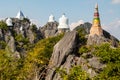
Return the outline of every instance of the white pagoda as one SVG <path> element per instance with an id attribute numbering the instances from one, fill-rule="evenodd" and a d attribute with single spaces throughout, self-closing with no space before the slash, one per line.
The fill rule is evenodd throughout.
<path id="1" fill-rule="evenodd" d="M 13 26 L 12 19 L 11 18 L 7 18 L 6 21 L 7 26 Z"/>
<path id="2" fill-rule="evenodd" d="M 64 32 L 68 32 L 69 30 L 68 22 L 68 18 L 64 16 L 66 15 L 64 14 L 63 13 L 62 17 L 59 18 L 59 20 L 58 31 L 59 33 Z"/>
<path id="3" fill-rule="evenodd" d="M 19 20 L 23 20 L 25 17 L 22 11 L 19 11 L 17 14 L 16 18 L 21 19 Z"/>
<path id="4" fill-rule="evenodd" d="M 49 18 L 48 22 L 55 22 L 55 19 L 53 15 L 50 15 Z"/>

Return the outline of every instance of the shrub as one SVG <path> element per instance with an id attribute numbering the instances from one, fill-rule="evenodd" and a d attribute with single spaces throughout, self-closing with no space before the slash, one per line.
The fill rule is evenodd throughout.
<path id="1" fill-rule="evenodd" d="M 8 29 L 7 25 L 4 21 L 0 21 L 0 29 L 7 30 Z"/>
<path id="2" fill-rule="evenodd" d="M 7 45 L 4 41 L 0 41 L 0 49 L 5 49 L 6 45 Z"/>
<path id="3" fill-rule="evenodd" d="M 80 54 L 89 52 L 90 50 L 87 46 L 83 46 L 79 48 L 79 52 Z"/>
<path id="4" fill-rule="evenodd" d="M 82 70 L 80 66 L 73 66 L 75 67 L 71 68 L 69 73 L 67 74 L 65 70 L 66 69 L 62 69 L 57 71 L 61 76 L 62 79 L 65 80 L 88 80 L 89 79 L 88 74 L 84 71 Z"/>
<path id="5" fill-rule="evenodd" d="M 120 48 L 112 48 L 111 49 L 110 44 L 103 44 L 100 46 L 96 46 L 95 49 L 94 54 L 99 57 L 100 57 L 101 62 L 106 63 L 106 65 L 107 65 L 104 69 L 99 75 L 94 78 L 96 80 L 106 80 L 104 79 L 109 80 L 119 80 L 120 78 Z"/>

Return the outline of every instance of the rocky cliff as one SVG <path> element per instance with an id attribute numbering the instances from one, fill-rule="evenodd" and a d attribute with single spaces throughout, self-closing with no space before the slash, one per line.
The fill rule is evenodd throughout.
<path id="1" fill-rule="evenodd" d="M 51 37 L 56 35 L 58 30 L 57 27 L 58 27 L 58 23 L 56 22 L 47 22 L 49 23 L 45 23 L 47 24 L 40 28 L 40 29 L 42 33 L 45 38 Z"/>
<path id="2" fill-rule="evenodd" d="M 2 26 L 6 28 L 5 29 L 3 28 L 0 29 L 0 39 L 1 45 L 0 43 L 1 48 L 9 50 L 9 52 L 14 53 L 20 53 L 20 55 L 26 53 L 27 49 L 31 47 L 32 47 L 32 45 L 38 41 L 43 38 L 41 33 L 40 30 L 39 31 L 35 25 L 30 25 L 31 21 L 30 23 L 29 19 L 26 19 L 26 18 L 22 20 L 20 20 L 16 18 L 12 18 L 12 20 L 13 26 L 8 26 L 6 25 Z M 1 25 L 6 23 L 4 22 L 2 22 Z"/>
<path id="3" fill-rule="evenodd" d="M 98 36 L 96 35 L 92 36 L 88 36 L 90 33 L 90 29 L 92 25 L 91 23 L 87 22 L 83 24 L 82 23 L 79 27 L 78 25 L 74 30 L 79 30 L 80 28 L 84 29 L 86 34 L 87 40 L 87 45 L 98 45 L 102 43 L 107 42 L 111 43 L 112 46 L 117 47 L 118 45 L 119 40 L 113 36 L 108 32 L 105 30 L 103 30 L 103 36 Z"/>
<path id="4" fill-rule="evenodd" d="M 98 74 L 100 70 L 102 70 L 105 66 L 104 64 L 100 63 L 99 58 L 90 53 L 85 53 L 81 55 L 78 54 L 78 48 L 80 47 L 79 43 L 80 45 L 78 33 L 75 31 L 71 31 L 73 32 L 69 32 L 65 34 L 65 35 L 54 47 L 53 53 L 51 58 L 49 62 L 47 73 L 46 80 L 62 80 L 60 74 L 55 72 L 57 71 L 56 70 L 57 68 L 64 69 L 66 70 L 67 74 L 69 74 L 69 70 L 74 66 L 78 66 L 80 65 L 84 71 L 85 70 L 90 76 L 91 77 L 93 77 Z M 85 58 L 85 56 L 88 56 L 88 58 Z"/>
<path id="5" fill-rule="evenodd" d="M 65 71 L 66 71 L 68 75 L 69 73 L 71 68 L 75 66 L 81 66 L 82 70 L 86 71 L 89 75 L 90 79 L 91 78 L 99 74 L 104 68 L 105 66 L 106 68 L 106 64 L 105 64 L 101 62 L 99 57 L 98 57 L 91 53 L 94 49 L 92 51 L 80 54 L 79 55 L 79 50 L 77 49 L 79 49 L 84 45 L 86 45 L 81 42 L 81 38 L 78 34 L 79 29 L 80 29 L 84 30 L 86 35 L 90 34 L 89 33 L 89 32 L 91 25 L 90 23 L 86 23 L 84 24 L 79 26 L 73 31 L 66 33 L 64 37 L 54 46 L 54 49 L 51 57 L 49 63 L 45 79 L 48 80 L 62 80 L 61 75 L 57 72 L 55 71 L 59 68 L 60 69 L 65 69 Z M 103 32 L 104 36 L 101 37 L 95 36 L 91 38 L 87 36 L 87 37 L 85 36 L 83 37 L 87 39 L 86 46 L 89 46 L 90 44 L 94 45 L 92 44 L 103 44 L 101 43 L 106 42 L 110 43 L 111 41 L 111 45 L 114 47 L 116 47 L 116 44 L 117 46 L 119 41 L 114 37 L 110 35 L 107 31 L 103 30 Z M 80 34 L 84 32 L 80 31 L 82 32 Z M 98 42 L 93 42 L 96 41 Z M 75 31 L 76 29 L 77 31 Z"/>

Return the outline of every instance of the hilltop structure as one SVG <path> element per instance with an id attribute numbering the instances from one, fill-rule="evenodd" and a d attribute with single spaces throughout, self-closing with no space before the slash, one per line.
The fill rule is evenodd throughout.
<path id="1" fill-rule="evenodd" d="M 53 15 L 51 14 L 49 17 L 48 23 L 49 22 L 55 22 L 55 19 Z"/>
<path id="2" fill-rule="evenodd" d="M 63 13 L 62 17 L 59 18 L 58 33 L 67 32 L 70 30 L 68 24 L 68 18 L 64 16 L 66 15 L 64 14 Z"/>
<path id="3" fill-rule="evenodd" d="M 111 35 L 106 31 L 102 29 L 99 16 L 98 8 L 98 4 L 96 4 L 95 7 L 94 17 L 92 27 L 91 26 L 89 37 L 88 35 L 87 45 L 100 45 L 101 43 L 108 42 L 109 43 L 110 42 L 112 46 L 117 47 L 118 46 L 118 42 L 119 42 L 116 38 Z"/>
<path id="4" fill-rule="evenodd" d="M 17 14 L 16 18 L 21 19 L 19 20 L 23 20 L 25 17 L 22 11 L 19 11 Z"/>
<path id="5" fill-rule="evenodd" d="M 6 21 L 7 26 L 13 26 L 12 19 L 11 18 L 7 18 Z"/>
<path id="6" fill-rule="evenodd" d="M 102 30 L 100 21 L 98 8 L 98 4 L 96 4 L 95 7 L 94 17 L 92 26 L 90 30 L 90 36 L 99 35 L 97 36 L 102 36 L 103 34 L 103 30 Z"/>

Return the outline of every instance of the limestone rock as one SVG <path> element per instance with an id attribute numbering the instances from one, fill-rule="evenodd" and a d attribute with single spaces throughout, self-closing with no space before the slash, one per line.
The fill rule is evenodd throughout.
<path id="1" fill-rule="evenodd" d="M 55 36 L 58 30 L 57 28 L 58 24 L 57 22 L 48 22 L 47 24 L 40 28 L 41 31 L 44 37 L 46 38 L 50 37 Z"/>
<path id="2" fill-rule="evenodd" d="M 48 64 L 49 70 L 48 68 L 47 73 L 46 80 L 56 80 L 58 79 L 53 77 L 55 77 L 55 70 L 58 66 L 59 67 L 65 63 L 67 57 L 74 52 L 76 48 L 77 42 L 78 39 L 76 38 L 78 38 L 77 35 L 76 31 L 72 31 L 74 32 L 70 32 L 66 33 L 64 37 L 54 46 L 54 50 L 51 58 L 50 61 L 49 66 Z"/>
<path id="3" fill-rule="evenodd" d="M 87 41 L 87 45 L 99 45 L 106 42 L 111 43 L 111 44 L 113 47 L 117 47 L 119 43 L 119 40 L 108 33 L 107 31 L 103 30 L 103 36 L 93 35 L 94 36 L 89 36 Z"/>
<path id="4" fill-rule="evenodd" d="M 15 41 L 13 36 L 10 36 L 10 40 L 9 40 L 7 45 L 6 48 L 9 49 L 13 54 L 16 50 Z"/>
<path id="5" fill-rule="evenodd" d="M 78 48 L 80 43 L 79 41 L 79 37 L 77 35 L 76 31 L 71 31 L 73 32 L 69 32 L 65 34 L 65 35 L 54 47 L 53 53 L 50 59 L 50 60 L 47 71 L 46 75 L 45 80 L 62 80 L 60 74 L 58 73 L 56 73 L 56 68 L 65 69 L 67 73 L 68 74 L 69 74 L 69 70 L 74 66 L 81 66 L 82 70 L 86 71 L 89 75 L 90 79 L 91 78 L 97 75 L 106 65 L 101 63 L 100 62 L 99 57 L 94 56 L 91 52 L 89 53 L 84 53 L 80 55 L 77 54 Z"/>

